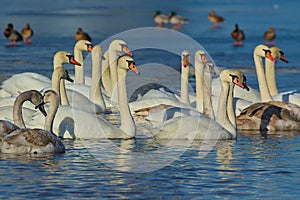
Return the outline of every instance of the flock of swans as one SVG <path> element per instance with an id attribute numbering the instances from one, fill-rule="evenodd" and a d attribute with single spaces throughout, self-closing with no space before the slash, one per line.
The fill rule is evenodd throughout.
<path id="1" fill-rule="evenodd" d="M 254 50 L 253 54 L 259 86 L 259 92 L 247 86 L 246 77 L 241 70 L 223 70 L 217 78 L 214 64 L 207 59 L 205 51 L 199 50 L 194 53 L 195 61 L 196 95 L 189 94 L 188 88 L 191 53 L 187 50 L 182 51 L 181 60 L 181 92 L 179 96 L 164 90 L 151 89 L 133 102 L 128 101 L 126 85 L 126 77 L 129 70 L 139 75 L 137 67 L 127 44 L 122 40 L 113 40 L 104 54 L 100 45 L 93 46 L 88 40 L 79 40 L 74 47 L 74 55 L 64 51 L 58 51 L 53 57 L 53 71 L 51 79 L 36 73 L 25 73 L 17 74 L 4 81 L 1 87 L 0 116 L 0 135 L 2 139 L 1 152 L 6 153 L 65 153 L 65 147 L 60 138 L 91 138 L 126 139 L 138 137 L 137 128 L 146 123 L 154 139 L 237 139 L 237 130 L 260 130 L 264 131 L 289 130 L 300 130 L 300 109 L 297 94 L 290 92 L 293 97 L 290 102 L 283 102 L 276 85 L 275 66 L 276 58 L 288 62 L 281 49 L 275 47 L 269 48 L 264 45 L 258 45 Z M 91 52 L 92 66 L 92 75 L 91 79 L 84 75 L 83 51 Z M 119 112 L 119 125 L 113 124 L 107 117 L 113 108 Z M 75 65 L 75 83 L 64 66 L 67 62 Z M 263 57 L 266 63 L 265 70 L 263 64 Z"/>

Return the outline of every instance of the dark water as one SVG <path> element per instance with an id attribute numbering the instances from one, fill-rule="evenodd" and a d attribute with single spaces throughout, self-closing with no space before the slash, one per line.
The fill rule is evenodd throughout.
<path id="1" fill-rule="evenodd" d="M 65 154 L 52 156 L 0 155 L 0 199 L 48 198 L 69 199 L 77 198 L 92 199 L 239 199 L 298 199 L 300 195 L 299 188 L 300 183 L 299 176 L 300 158 L 299 132 L 280 132 L 276 135 L 268 136 L 258 133 L 239 133 L 237 141 L 219 141 L 211 146 L 205 141 L 195 141 L 191 144 L 176 142 L 168 147 L 168 151 L 157 151 L 173 141 L 154 141 L 150 139 L 141 139 L 125 141 L 110 141 L 114 146 L 119 147 L 120 153 L 106 147 L 105 141 L 64 140 L 67 150 Z M 2 9 L 0 27 L 11 21 L 18 31 L 29 21 L 35 32 L 32 45 L 18 44 L 14 47 L 6 47 L 7 41 L 4 37 L 0 37 L 0 77 L 28 71 L 35 72 L 51 77 L 53 54 L 60 50 L 73 51 L 74 41 L 73 36 L 79 26 L 90 34 L 94 44 L 100 43 L 110 37 L 123 31 L 144 27 L 153 27 L 152 14 L 157 8 L 167 15 L 172 9 L 189 19 L 191 23 L 183 26 L 180 32 L 196 41 L 204 47 L 218 66 L 229 68 L 237 68 L 245 71 L 250 86 L 257 88 L 257 82 L 253 65 L 252 52 L 256 45 L 263 43 L 262 35 L 269 26 L 275 27 L 277 35 L 276 43 L 284 52 L 290 62 L 286 64 L 281 62 L 277 62 L 279 91 L 299 89 L 299 74 L 300 66 L 298 62 L 300 42 L 299 37 L 300 26 L 297 20 L 299 16 L 299 1 L 260 1 L 256 0 L 248 1 L 231 0 L 217 1 L 200 0 L 184 1 L 175 0 L 159 1 L 145 1 L 135 0 L 121 1 L 65 0 L 43 1 L 34 0 L 30 1 L 9 1 L 5 0 L 0 2 Z M 134 51 L 136 64 L 159 63 L 178 69 L 179 54 L 150 49 Z M 230 34 L 236 22 L 246 32 L 246 39 L 242 47 L 233 47 Z M 210 29 L 211 24 L 207 21 L 207 14 L 212 9 L 226 18 L 226 22 L 220 25 L 220 29 Z M 156 155 L 150 159 L 146 156 L 135 156 L 139 153 Z M 66 65 L 71 74 L 75 73 L 72 65 Z M 187 48 L 179 41 L 175 45 Z M 158 71 L 158 74 L 163 76 L 165 72 Z M 135 45 L 128 43 L 129 47 Z"/>

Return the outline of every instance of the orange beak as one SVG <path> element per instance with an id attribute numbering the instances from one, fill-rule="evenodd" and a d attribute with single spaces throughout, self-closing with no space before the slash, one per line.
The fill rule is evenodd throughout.
<path id="1" fill-rule="evenodd" d="M 139 72 L 134 63 L 132 63 L 129 65 L 129 69 L 136 73 L 138 76 L 139 74 Z"/>
<path id="2" fill-rule="evenodd" d="M 285 55 L 281 55 L 280 60 L 284 61 L 284 62 L 288 63 L 288 60 L 283 56 Z"/>
<path id="3" fill-rule="evenodd" d="M 182 63 L 184 67 L 185 67 L 189 66 L 189 62 L 188 59 L 184 58 L 183 57 Z"/>
<path id="4" fill-rule="evenodd" d="M 80 66 L 82 65 L 77 61 L 73 58 L 75 57 L 71 57 L 69 62 L 72 64 Z"/>
<path id="5" fill-rule="evenodd" d="M 125 46 L 122 50 L 123 52 L 132 57 L 133 55 L 133 53 L 126 47 Z"/>
<path id="6" fill-rule="evenodd" d="M 234 78 L 233 83 L 238 86 L 242 88 L 243 89 L 247 89 L 245 90 L 249 91 L 248 85 L 247 87 L 245 80 L 244 83 L 242 83 L 237 79 L 239 78 Z"/>
<path id="7" fill-rule="evenodd" d="M 201 56 L 201 60 L 204 62 L 208 62 L 207 57 L 206 59 L 206 55 L 202 54 Z"/>
<path id="8" fill-rule="evenodd" d="M 267 52 L 266 54 L 266 58 L 270 59 L 271 61 L 275 63 L 276 61 L 276 59 L 272 56 L 270 52 Z"/>
<path id="9" fill-rule="evenodd" d="M 87 49 L 90 53 L 92 51 L 93 47 L 91 44 L 87 44 Z"/>

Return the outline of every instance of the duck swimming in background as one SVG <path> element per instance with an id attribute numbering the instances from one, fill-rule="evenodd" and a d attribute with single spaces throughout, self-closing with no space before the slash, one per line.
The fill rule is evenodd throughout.
<path id="1" fill-rule="evenodd" d="M 23 40 L 22 36 L 18 31 L 14 30 L 13 24 L 11 23 L 10 23 L 6 25 L 4 32 L 5 37 L 11 41 L 8 45 L 9 46 L 14 46 L 17 41 L 21 41 Z"/>
<path id="2" fill-rule="evenodd" d="M 153 19 L 156 24 L 157 22 L 157 26 L 155 26 L 161 28 L 165 25 L 164 24 L 169 22 L 169 18 L 168 16 L 161 13 L 161 11 L 157 10 L 159 11 L 156 11 L 153 15 Z"/>
<path id="3" fill-rule="evenodd" d="M 243 31 L 244 30 L 239 29 L 238 24 L 235 24 L 235 27 L 231 34 L 231 36 L 235 41 L 233 45 L 236 46 L 241 46 L 243 43 L 244 38 L 245 40 L 245 35 Z"/>
<path id="4" fill-rule="evenodd" d="M 27 23 L 23 29 L 22 28 L 21 34 L 23 38 L 24 44 L 30 44 L 32 43 L 31 38 L 32 37 L 34 32 L 33 31 L 31 28 L 29 23 Z"/>
<path id="5" fill-rule="evenodd" d="M 214 23 L 213 27 L 211 28 L 216 28 L 218 27 L 220 22 L 224 22 L 225 20 L 223 17 L 216 15 L 215 11 L 210 11 L 208 15 L 208 20 L 213 23 Z"/>
<path id="6" fill-rule="evenodd" d="M 269 27 L 267 31 L 265 32 L 263 36 L 265 40 L 266 45 L 269 46 L 274 46 L 275 44 L 275 42 L 273 41 L 275 38 L 276 37 L 275 30 L 273 27 Z"/>
<path id="7" fill-rule="evenodd" d="M 76 35 L 75 33 L 74 37 L 76 41 L 83 40 L 81 39 L 87 40 L 91 42 L 91 38 L 88 33 L 84 32 L 82 28 L 79 27 L 77 30 Z"/>
<path id="8" fill-rule="evenodd" d="M 181 16 L 177 15 L 176 16 L 176 12 L 172 11 L 169 16 L 169 21 L 172 25 L 173 23 L 173 25 L 172 29 L 175 30 L 179 30 L 181 29 L 181 25 L 183 24 L 187 24 L 188 23 L 188 19 L 185 18 Z"/>

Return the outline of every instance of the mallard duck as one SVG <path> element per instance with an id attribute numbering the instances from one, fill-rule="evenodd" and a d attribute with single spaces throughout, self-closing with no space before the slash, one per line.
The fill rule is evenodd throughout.
<path id="1" fill-rule="evenodd" d="M 10 23 L 6 25 L 4 32 L 5 37 L 11 41 L 9 45 L 8 43 L 9 46 L 14 46 L 17 41 L 21 41 L 23 40 L 22 36 L 18 31 L 14 30 L 13 25 L 14 24 Z"/>
<path id="2" fill-rule="evenodd" d="M 266 45 L 270 46 L 274 46 L 275 44 L 275 42 L 273 41 L 275 38 L 276 37 L 275 30 L 273 27 L 270 27 L 264 34 L 263 36 L 265 40 L 266 44 Z"/>
<path id="3" fill-rule="evenodd" d="M 172 11 L 169 16 L 169 22 L 174 25 L 174 26 L 171 28 L 175 30 L 179 30 L 181 29 L 181 25 L 183 24 L 187 24 L 188 23 L 188 19 L 185 18 L 181 16 L 177 15 L 176 16 L 176 12 Z"/>
<path id="4" fill-rule="evenodd" d="M 162 28 L 164 24 L 164 23 L 168 23 L 169 22 L 169 18 L 168 16 L 161 13 L 161 11 L 156 11 L 153 15 L 153 19 L 156 24 L 157 22 L 157 27 Z"/>
<path id="5" fill-rule="evenodd" d="M 75 35 L 74 36 L 74 37 L 76 41 L 80 40 L 84 39 L 82 40 L 87 40 L 91 42 L 91 37 L 87 34 L 89 33 L 84 32 L 82 28 L 78 28 L 78 29 Z"/>
<path id="6" fill-rule="evenodd" d="M 31 38 L 33 35 L 33 31 L 28 23 L 27 23 L 23 29 L 22 28 L 21 34 L 23 38 L 23 40 L 25 44 L 28 43 L 28 44 L 32 43 Z"/>
<path id="7" fill-rule="evenodd" d="M 223 17 L 216 15 L 215 11 L 210 11 L 208 15 L 208 20 L 213 23 L 214 23 L 213 28 L 217 28 L 218 27 L 220 22 L 224 22 L 225 20 Z"/>
<path id="8" fill-rule="evenodd" d="M 233 45 L 235 46 L 239 46 L 242 45 L 243 40 L 245 39 L 245 35 L 243 31 L 244 30 L 239 29 L 238 24 L 235 24 L 235 27 L 231 34 L 231 36 L 235 41 Z"/>

